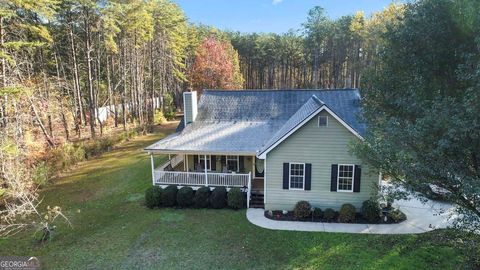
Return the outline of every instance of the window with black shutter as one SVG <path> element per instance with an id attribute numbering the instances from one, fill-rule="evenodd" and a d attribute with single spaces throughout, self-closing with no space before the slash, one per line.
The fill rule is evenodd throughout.
<path id="1" fill-rule="evenodd" d="M 289 172 L 289 189 L 296 190 L 304 190 L 305 186 L 305 163 L 290 163 Z"/>

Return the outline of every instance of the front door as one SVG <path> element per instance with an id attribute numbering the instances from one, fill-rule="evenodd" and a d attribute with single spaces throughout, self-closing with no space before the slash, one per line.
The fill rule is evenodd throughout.
<path id="1" fill-rule="evenodd" d="M 256 156 L 255 158 L 255 178 L 263 178 L 264 176 L 264 160 L 260 159 L 259 160 Z"/>

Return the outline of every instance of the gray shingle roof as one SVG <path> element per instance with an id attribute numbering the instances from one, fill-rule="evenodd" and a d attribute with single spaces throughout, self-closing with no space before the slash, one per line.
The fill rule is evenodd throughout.
<path id="1" fill-rule="evenodd" d="M 162 150 L 166 151 L 226 153 L 232 152 L 241 153 L 255 153 L 275 141 L 315 111 L 323 104 L 327 106 L 354 130 L 363 136 L 365 132 L 365 125 L 357 120 L 361 110 L 359 103 L 360 95 L 358 89 L 343 89 L 341 90 L 240 90 L 236 91 L 206 90 L 201 96 L 198 108 L 198 114 L 195 122 L 184 127 L 180 124 L 178 132 L 146 148 L 146 150 Z"/>
<path id="2" fill-rule="evenodd" d="M 319 109 L 324 105 L 323 101 L 319 100 L 314 94 L 298 111 L 294 113 L 276 133 L 263 145 L 261 149 L 259 149 L 258 153 L 262 153 L 273 145 L 297 126 L 306 119 L 313 113 Z"/>

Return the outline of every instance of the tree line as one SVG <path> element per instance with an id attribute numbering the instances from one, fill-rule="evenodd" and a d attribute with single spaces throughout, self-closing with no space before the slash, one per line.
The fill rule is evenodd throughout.
<path id="1" fill-rule="evenodd" d="M 361 88 L 363 80 L 363 76 L 367 67 L 374 66 L 379 52 L 381 37 L 387 29 L 387 25 L 399 19 L 403 15 L 404 6 L 399 4 L 390 4 L 388 7 L 367 17 L 361 12 L 351 15 L 343 16 L 334 20 L 330 19 L 323 8 L 315 7 L 311 9 L 301 29 L 291 30 L 283 34 L 265 33 L 267 34 L 230 32 L 229 37 L 234 47 L 239 52 L 241 71 L 245 80 L 244 88 L 251 89 L 342 88 Z"/>

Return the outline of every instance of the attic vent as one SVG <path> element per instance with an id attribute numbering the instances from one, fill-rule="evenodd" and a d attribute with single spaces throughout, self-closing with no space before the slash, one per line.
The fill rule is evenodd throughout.
<path id="1" fill-rule="evenodd" d="M 318 119 L 318 126 L 321 127 L 327 127 L 328 125 L 328 116 L 319 116 Z"/>

